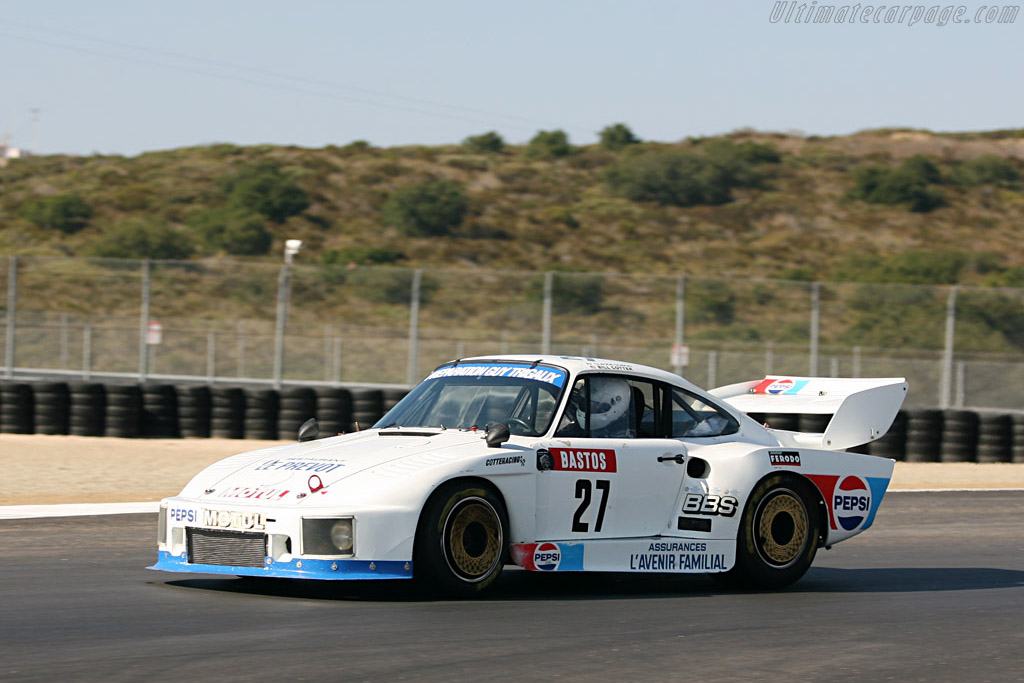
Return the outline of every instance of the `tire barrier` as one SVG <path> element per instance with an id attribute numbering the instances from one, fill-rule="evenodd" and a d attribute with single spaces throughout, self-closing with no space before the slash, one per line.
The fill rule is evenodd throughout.
<path id="1" fill-rule="evenodd" d="M 139 385 L 124 385 L 112 384 L 106 386 L 105 436 L 109 436 L 125 438 L 138 438 L 141 433 L 140 425 L 143 403 L 143 394 Z"/>
<path id="2" fill-rule="evenodd" d="M 405 390 L 349 389 L 338 387 L 292 387 L 282 390 L 195 385 L 135 384 L 105 384 L 94 382 L 36 382 L 0 381 L 0 432 L 123 437 L 212 437 L 239 439 L 293 440 L 301 424 L 314 415 L 320 424 L 321 438 L 338 434 L 371 427 L 407 394 Z M 911 462 L 935 462 L 1024 463 L 1024 414 L 983 414 L 962 410 L 907 409 L 899 412 L 885 436 L 849 451 Z M 751 418 L 774 429 L 822 433 L 832 416 L 816 414 L 750 413 Z"/>
<path id="3" fill-rule="evenodd" d="M 243 390 L 237 387 L 212 387 L 211 392 L 211 435 L 216 438 L 242 439 L 245 435 L 244 431 L 245 397 Z"/>
<path id="4" fill-rule="evenodd" d="M 275 440 L 279 438 L 278 425 L 280 404 L 278 391 L 271 389 L 256 389 L 250 388 L 245 390 L 244 429 L 244 435 L 246 439 L 254 439 Z"/>
<path id="5" fill-rule="evenodd" d="M 352 417 L 353 423 L 357 424 L 360 430 L 369 428 L 379 420 L 384 414 L 384 395 L 382 390 L 376 389 L 358 389 L 352 391 Z"/>
<path id="6" fill-rule="evenodd" d="M 1013 423 L 1010 415 L 979 415 L 977 450 L 977 463 L 1011 462 L 1012 458 L 1013 432 Z"/>
<path id="7" fill-rule="evenodd" d="M 80 382 L 69 383 L 70 406 L 69 433 L 73 435 L 102 437 L 105 433 L 106 427 L 106 416 L 107 394 L 106 386 L 100 383 Z"/>
<path id="8" fill-rule="evenodd" d="M 317 393 L 311 388 L 305 387 L 284 388 L 280 393 L 280 409 L 277 421 L 277 431 L 281 438 L 288 439 L 296 439 L 299 427 L 307 420 L 316 416 L 317 410 Z"/>
<path id="9" fill-rule="evenodd" d="M 884 436 L 867 444 L 867 450 L 868 454 L 901 461 L 906 459 L 907 441 L 907 415 L 906 411 L 900 411 Z"/>
<path id="10" fill-rule="evenodd" d="M 176 438 L 180 437 L 178 418 L 178 405 L 176 388 L 172 385 L 162 384 L 144 384 L 142 388 L 142 411 L 140 417 L 140 428 L 142 437 L 157 438 Z"/>
<path id="11" fill-rule="evenodd" d="M 319 387 L 315 389 L 316 395 L 316 417 L 320 426 L 320 438 L 352 431 L 352 393 L 345 388 Z"/>
<path id="12" fill-rule="evenodd" d="M 942 435 L 943 411 L 927 409 L 905 410 L 907 417 L 906 446 L 905 453 L 907 462 L 938 462 L 940 458 L 940 448 Z"/>
<path id="13" fill-rule="evenodd" d="M 34 393 L 35 407 L 35 434 L 64 435 L 69 434 L 70 409 L 70 392 L 67 383 L 61 382 L 35 383 L 32 388 Z"/>
<path id="14" fill-rule="evenodd" d="M 977 455 L 979 416 L 975 412 L 960 410 L 945 410 L 943 414 L 943 423 L 940 450 L 940 462 L 977 462 Z"/>
<path id="15" fill-rule="evenodd" d="M 34 412 L 35 406 L 33 387 L 29 384 L 21 382 L 2 382 L 0 386 L 0 432 L 30 434 L 35 432 Z"/>
<path id="16" fill-rule="evenodd" d="M 205 385 L 186 385 L 177 387 L 178 413 L 179 429 L 182 437 L 191 437 L 208 438 L 211 434 L 211 395 L 210 388 Z"/>

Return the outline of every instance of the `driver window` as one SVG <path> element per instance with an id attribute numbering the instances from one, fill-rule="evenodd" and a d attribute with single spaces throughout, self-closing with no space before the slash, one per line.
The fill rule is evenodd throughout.
<path id="1" fill-rule="evenodd" d="M 655 386 L 650 382 L 617 376 L 591 376 L 578 379 L 571 392 L 567 406 L 555 435 L 559 437 L 634 438 L 652 438 L 658 435 L 657 415 Z"/>
<path id="2" fill-rule="evenodd" d="M 671 422 L 672 434 L 673 438 L 688 437 L 702 437 L 719 436 L 733 433 L 737 431 L 739 426 L 737 421 L 731 415 L 691 394 L 679 389 L 672 389 Z"/>

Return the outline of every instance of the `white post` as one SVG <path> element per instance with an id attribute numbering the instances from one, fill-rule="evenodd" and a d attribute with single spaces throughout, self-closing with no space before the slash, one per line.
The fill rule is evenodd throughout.
<path id="1" fill-rule="evenodd" d="M 674 355 L 677 362 L 672 366 L 676 375 L 682 375 L 683 368 L 682 361 L 682 346 L 685 341 L 684 333 L 685 331 L 685 291 L 686 275 L 679 275 L 677 279 L 676 288 L 675 329 L 675 343 L 678 353 Z"/>
<path id="2" fill-rule="evenodd" d="M 950 407 L 953 381 L 954 338 L 956 311 L 956 303 L 958 292 L 958 286 L 953 286 L 950 290 L 947 301 L 945 338 L 939 394 L 939 406 L 944 409 Z"/>
<path id="3" fill-rule="evenodd" d="M 410 296 L 410 314 L 408 348 L 407 375 L 407 384 L 414 385 L 419 378 L 418 361 L 418 331 L 421 296 L 421 290 L 423 269 L 416 269 L 413 274 Z"/>
<path id="4" fill-rule="evenodd" d="M 7 300 L 5 339 L 5 360 L 6 370 L 5 375 L 8 379 L 12 378 L 15 364 L 15 316 L 17 300 L 17 256 L 11 255 L 9 259 L 8 271 Z"/>
<path id="5" fill-rule="evenodd" d="M 65 312 L 60 315 L 60 333 L 59 337 L 60 349 L 60 366 L 62 370 L 67 370 L 69 366 L 69 341 L 68 316 Z"/>
<path id="6" fill-rule="evenodd" d="M 139 342 L 139 381 L 144 381 L 149 371 L 149 346 L 147 339 L 150 314 L 151 264 L 149 259 L 144 259 L 140 262 L 142 267 L 141 278 L 141 296 Z"/>
<path id="7" fill-rule="evenodd" d="M 279 390 L 282 385 L 283 376 L 285 329 L 288 312 L 288 305 L 290 274 L 290 263 L 286 262 L 282 265 L 279 276 L 277 311 L 275 331 L 273 378 L 274 387 Z"/>
<path id="8" fill-rule="evenodd" d="M 541 354 L 551 354 L 551 330 L 553 278 L 554 274 L 551 270 L 545 273 L 544 282 L 543 298 L 542 321 L 542 343 Z"/>
<path id="9" fill-rule="evenodd" d="M 92 352 L 92 324 L 86 324 L 83 329 L 83 380 L 89 380 L 91 376 Z"/>
<path id="10" fill-rule="evenodd" d="M 955 407 L 959 408 L 963 408 L 965 404 L 966 382 L 966 362 L 960 360 L 956 365 Z"/>
<path id="11" fill-rule="evenodd" d="M 216 334 L 214 330 L 210 329 L 207 336 L 207 352 L 206 371 L 208 382 L 212 384 L 216 375 Z"/>
<path id="12" fill-rule="evenodd" d="M 814 377 L 818 375 L 819 338 L 820 316 L 820 282 L 816 282 L 812 283 L 811 296 L 810 333 L 810 349 L 809 376 Z"/>
<path id="13" fill-rule="evenodd" d="M 717 383 L 718 355 L 718 350 L 713 350 L 709 352 L 708 361 L 708 374 L 707 387 L 708 389 L 715 388 Z"/>
<path id="14" fill-rule="evenodd" d="M 852 367 L 852 377 L 861 377 L 862 373 L 862 367 L 861 363 L 862 357 L 862 350 L 860 346 L 855 346 L 853 350 Z"/>

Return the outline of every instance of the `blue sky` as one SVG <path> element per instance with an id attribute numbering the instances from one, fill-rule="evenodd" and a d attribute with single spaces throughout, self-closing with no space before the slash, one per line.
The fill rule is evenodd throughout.
<path id="1" fill-rule="evenodd" d="M 601 127 L 622 120 L 644 139 L 669 141 L 745 128 L 839 135 L 871 127 L 906 126 L 946 131 L 1023 127 L 1024 14 L 1012 24 L 800 24 L 769 21 L 776 0 L 566 0 L 495 2 L 454 0 L 218 1 L 0 0 L 0 132 L 13 135 L 13 145 L 46 153 L 125 154 L 216 142 L 290 144 L 313 147 L 365 139 L 379 146 L 451 143 L 494 128 L 510 142 L 525 142 L 539 129 L 564 128 L 574 143 L 594 142 Z M 965 3 L 967 18 L 985 3 Z M 39 108 L 38 124 L 32 125 L 32 108 Z"/>

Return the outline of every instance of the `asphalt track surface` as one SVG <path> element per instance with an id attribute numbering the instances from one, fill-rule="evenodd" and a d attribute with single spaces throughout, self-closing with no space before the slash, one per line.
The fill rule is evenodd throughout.
<path id="1" fill-rule="evenodd" d="M 0 521 L 0 680 L 179 681 L 319 680 L 374 681 L 417 680 L 814 681 L 1023 681 L 1024 669 L 1024 491 L 961 493 L 895 493 L 886 497 L 873 529 L 820 555 L 805 579 L 782 593 L 730 591 L 704 576 L 573 575 L 506 571 L 487 599 L 461 602 L 424 599 L 402 583 L 327 583 L 194 577 L 146 571 L 155 554 L 155 514 Z"/>

